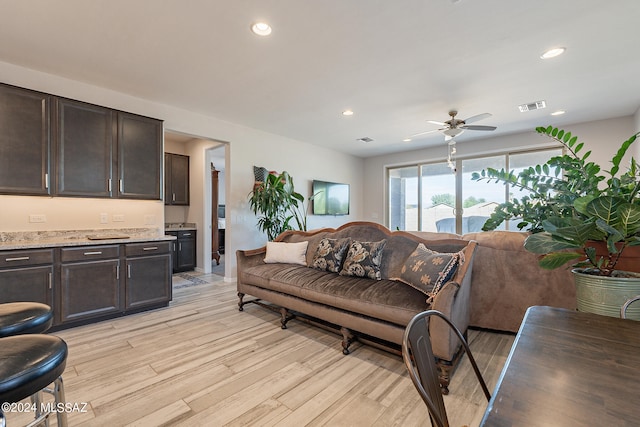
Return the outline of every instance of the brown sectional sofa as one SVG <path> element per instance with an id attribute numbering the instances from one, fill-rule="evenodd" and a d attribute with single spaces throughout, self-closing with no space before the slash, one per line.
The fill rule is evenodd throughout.
<path id="1" fill-rule="evenodd" d="M 470 326 L 501 331 L 517 332 L 526 310 L 531 306 L 538 305 L 552 306 L 576 310 L 576 296 L 572 274 L 568 268 L 561 268 L 553 270 L 545 270 L 538 266 L 537 256 L 524 250 L 524 241 L 529 233 L 507 231 L 472 232 L 463 235 L 429 232 L 411 232 L 419 237 L 431 240 L 441 238 L 474 241 L 478 244 L 476 251 L 472 274 L 472 282 L 470 300 Z"/>
<path id="2" fill-rule="evenodd" d="M 573 280 L 568 269 L 544 270 L 538 266 L 536 256 L 524 250 L 523 245 L 526 233 L 502 231 L 471 233 L 463 235 L 429 232 L 392 232 L 379 224 L 364 222 L 348 223 L 337 229 L 323 229 L 310 232 L 285 232 L 275 240 L 283 242 L 309 241 L 306 257 L 309 265 L 319 241 L 326 237 L 338 238 L 345 237 L 363 241 L 388 240 L 381 268 L 382 280 L 348 277 L 316 270 L 302 265 L 264 263 L 266 248 L 237 251 L 239 308 L 242 312 L 245 303 L 266 301 L 275 305 L 281 314 L 282 328 L 297 312 L 329 323 L 340 328 L 343 335 L 343 352 L 348 353 L 350 344 L 355 337 L 370 339 L 374 338 L 399 345 L 407 322 L 417 313 L 429 308 L 437 309 L 450 316 L 463 332 L 469 326 L 516 333 L 528 306 L 543 305 L 575 309 L 576 300 Z M 455 277 L 442 288 L 431 306 L 425 302 L 424 294 L 405 284 L 388 279 L 397 276 L 406 258 L 420 242 L 432 249 L 441 252 L 466 251 L 467 262 L 458 269 Z M 457 340 L 443 324 L 438 324 L 439 319 L 433 319 L 430 329 L 435 355 L 440 359 L 441 381 L 446 393 L 450 372 L 459 350 Z M 256 296 L 257 300 L 245 301 L 245 295 Z"/>
<path id="3" fill-rule="evenodd" d="M 458 239 L 441 239 L 430 241 L 408 233 L 399 231 L 392 232 L 377 223 L 353 222 L 336 229 L 323 229 L 310 232 L 290 231 L 279 236 L 275 241 L 292 243 L 308 241 L 306 265 L 283 263 L 264 263 L 266 248 L 237 251 L 239 309 L 243 311 L 245 303 L 266 301 L 276 305 L 281 314 L 281 324 L 285 329 L 288 320 L 300 314 L 329 323 L 340 330 L 343 336 L 342 344 L 345 355 L 349 352 L 349 346 L 354 339 L 381 341 L 387 344 L 401 345 L 405 327 L 414 315 L 429 308 L 437 309 L 449 316 L 462 331 L 466 331 L 469 324 L 469 298 L 471 290 L 471 271 L 474 261 L 475 242 Z M 347 237 L 360 242 L 375 242 L 386 239 L 380 268 L 381 280 L 340 275 L 310 267 L 316 248 L 323 238 L 341 239 Z M 402 282 L 389 279 L 401 276 L 402 265 L 420 243 L 439 253 L 456 253 L 462 250 L 464 261 L 457 269 L 454 276 L 439 291 L 430 305 L 425 294 Z M 459 343 L 451 331 L 438 319 L 434 319 L 429 326 L 435 354 L 438 358 L 441 371 L 441 381 L 445 390 L 449 382 L 449 374 L 459 352 Z M 245 295 L 256 296 L 257 300 L 245 300 Z"/>

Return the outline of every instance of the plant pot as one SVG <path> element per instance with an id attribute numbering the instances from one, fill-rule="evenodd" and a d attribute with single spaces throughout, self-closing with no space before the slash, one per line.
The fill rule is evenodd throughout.
<path id="1" fill-rule="evenodd" d="M 574 280 L 576 287 L 577 307 L 579 311 L 592 313 L 614 317 L 620 317 L 620 310 L 622 306 L 628 299 L 640 294 L 640 277 L 635 277 L 629 278 L 600 276 L 582 273 L 583 269 L 573 269 Z M 627 319 L 640 320 L 640 302 L 629 306 L 627 313 Z"/>

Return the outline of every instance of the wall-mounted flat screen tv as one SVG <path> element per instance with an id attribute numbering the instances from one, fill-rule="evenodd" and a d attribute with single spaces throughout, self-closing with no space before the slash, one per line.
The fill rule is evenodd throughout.
<path id="1" fill-rule="evenodd" d="M 349 184 L 337 183 L 322 181 L 318 180 L 314 180 L 312 189 L 313 199 L 313 215 L 349 215 Z"/>

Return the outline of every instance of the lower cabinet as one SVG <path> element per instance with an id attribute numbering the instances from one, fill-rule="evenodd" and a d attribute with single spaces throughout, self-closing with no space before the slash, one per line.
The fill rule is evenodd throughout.
<path id="1" fill-rule="evenodd" d="M 153 243 L 131 244 L 126 245 L 126 266 L 127 270 L 126 279 L 125 310 L 135 309 L 143 306 L 167 303 L 172 299 L 172 268 L 170 248 L 171 243 L 163 242 L 161 243 Z"/>
<path id="2" fill-rule="evenodd" d="M 172 298 L 172 264 L 171 249 L 174 242 L 164 241 L 153 241 L 140 243 L 111 244 L 55 248 L 0 251 L 0 303 L 24 301 L 42 302 L 54 308 L 54 325 L 70 326 L 122 315 L 131 312 L 168 305 Z"/>
<path id="3" fill-rule="evenodd" d="M 83 320 L 95 317 L 111 314 L 117 314 L 121 312 L 120 254 L 120 245 L 101 245 L 99 246 L 92 246 L 68 248 L 61 248 L 60 287 L 60 302 L 59 319 L 60 323 Z"/>
<path id="4" fill-rule="evenodd" d="M 173 256 L 173 271 L 174 273 L 194 270 L 196 266 L 196 230 L 181 230 L 179 231 L 167 231 L 166 234 L 176 236 L 177 239 L 173 242 L 172 254 Z"/>
<path id="5" fill-rule="evenodd" d="M 0 253 L 0 303 L 30 301 L 43 303 L 53 306 L 53 249 L 10 251 Z"/>

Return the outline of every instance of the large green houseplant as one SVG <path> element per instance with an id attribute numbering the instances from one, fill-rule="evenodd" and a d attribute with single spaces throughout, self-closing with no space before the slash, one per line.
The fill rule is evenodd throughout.
<path id="1" fill-rule="evenodd" d="M 304 196 L 295 191 L 292 177 L 285 171 L 279 174 L 273 173 L 266 174 L 264 181 L 256 184 L 249 195 L 249 203 L 252 210 L 258 217 L 258 228 L 267 234 L 268 240 L 273 240 L 281 233 L 292 228 L 290 221 L 294 219 L 299 230 L 307 230 L 307 217 Z"/>
<path id="2" fill-rule="evenodd" d="M 611 285 L 611 281 L 604 280 L 608 287 L 606 291 L 588 290 L 584 292 L 577 288 L 579 309 L 582 296 L 595 296 L 601 300 L 612 300 L 612 308 L 604 309 L 611 315 L 617 314 L 625 296 L 640 293 L 640 275 L 632 272 L 621 272 L 615 269 L 625 248 L 640 245 L 640 173 L 637 162 L 632 156 L 628 169 L 621 173 L 621 161 L 640 133 L 634 135 L 622 143 L 611 161 L 611 169 L 602 174 L 600 166 L 587 160 L 591 151 L 581 154 L 585 145 L 569 132 L 549 126 L 536 128 L 537 132 L 554 139 L 566 148 L 566 153 L 551 159 L 545 164 L 526 169 L 517 175 L 503 170 L 488 169 L 474 175 L 473 179 L 500 182 L 528 190 L 528 195 L 499 205 L 482 229 L 495 229 L 503 220 L 518 219 L 518 227 L 532 232 L 525 241 L 525 250 L 541 255 L 539 263 L 543 268 L 554 269 L 573 261 L 576 284 L 587 276 L 596 276 L 601 283 L 603 278 L 615 277 L 616 284 Z M 623 287 L 623 295 L 616 297 L 612 295 L 613 290 Z"/>

